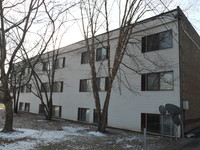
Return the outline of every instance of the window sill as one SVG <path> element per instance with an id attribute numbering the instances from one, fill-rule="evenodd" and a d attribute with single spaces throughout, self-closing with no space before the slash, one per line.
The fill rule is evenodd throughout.
<path id="1" fill-rule="evenodd" d="M 167 91 L 174 91 L 174 89 L 170 90 L 146 90 L 141 92 L 154 92 Z"/>
<path id="2" fill-rule="evenodd" d="M 145 54 L 146 53 L 155 52 L 165 50 L 172 49 L 174 47 L 167 47 L 169 48 L 164 48 L 156 50 L 149 51 L 141 52 L 141 53 Z"/>

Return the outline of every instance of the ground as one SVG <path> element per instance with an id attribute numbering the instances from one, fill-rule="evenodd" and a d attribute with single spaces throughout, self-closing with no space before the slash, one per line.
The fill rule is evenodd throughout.
<path id="1" fill-rule="evenodd" d="M 25 150 L 80 150 L 118 150 L 140 150 L 144 149 L 144 134 L 136 132 L 113 129 L 107 128 L 108 133 L 103 133 L 96 132 L 96 126 L 87 124 L 74 122 L 62 119 L 55 118 L 51 121 L 46 121 L 43 116 L 35 114 L 21 112 L 18 114 L 14 114 L 14 126 L 15 132 L 11 133 L 0 133 L 0 150 L 14 150 L 18 149 Z M 193 139 L 178 139 L 177 141 L 174 139 L 171 141 L 169 137 L 164 137 L 153 135 L 147 135 L 147 149 L 156 150 L 163 150 L 167 149 L 176 150 L 182 149 L 186 145 L 190 145 L 190 141 Z M 0 128 L 3 128 L 4 119 L 0 119 Z"/>

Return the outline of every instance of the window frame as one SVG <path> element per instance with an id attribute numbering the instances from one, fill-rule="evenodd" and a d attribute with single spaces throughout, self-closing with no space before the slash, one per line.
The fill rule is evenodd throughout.
<path id="1" fill-rule="evenodd" d="M 104 92 L 108 90 L 108 86 L 109 82 L 108 83 L 109 79 L 108 77 L 98 77 L 97 79 L 97 83 L 98 91 L 100 92 Z M 102 88 L 101 90 L 101 84 L 104 84 L 103 86 L 104 86 L 103 90 Z M 104 83 L 102 83 L 103 81 L 100 80 L 104 79 L 105 80 Z"/>
<path id="2" fill-rule="evenodd" d="M 89 63 L 90 58 L 89 57 L 90 53 L 89 55 L 89 51 L 84 51 L 86 52 L 82 52 L 81 55 L 81 64 L 85 64 Z"/>
<path id="3" fill-rule="evenodd" d="M 92 88 L 92 80 L 90 79 L 81 79 L 79 85 L 79 92 L 91 92 Z M 85 82 L 87 83 L 84 83 Z"/>
<path id="4" fill-rule="evenodd" d="M 61 117 L 62 110 L 62 106 L 57 105 L 53 105 L 52 108 L 52 117 Z M 39 104 L 39 114 L 45 115 L 44 105 L 43 104 Z M 58 113 L 58 115 L 56 115 L 55 110 L 54 111 L 55 107 L 58 107 L 59 108 Z"/>
<path id="5" fill-rule="evenodd" d="M 32 89 L 32 84 L 27 84 L 26 87 L 26 93 L 31 93 Z M 30 87 L 29 88 L 29 86 L 30 86 Z"/>
<path id="6" fill-rule="evenodd" d="M 90 109 L 88 108 L 84 108 L 78 107 L 78 111 L 77 120 L 80 121 L 85 122 L 89 122 L 90 118 Z"/>
<path id="7" fill-rule="evenodd" d="M 65 67 L 65 57 L 60 57 L 62 58 L 57 58 L 55 61 L 55 69 L 61 69 Z"/>
<path id="8" fill-rule="evenodd" d="M 172 71 L 166 71 L 164 72 L 151 73 L 143 74 L 141 76 L 141 91 L 173 91 L 174 89 L 174 72 Z M 162 80 L 162 75 L 165 74 L 172 74 L 171 77 L 173 77 L 169 80 L 172 80 L 171 83 L 172 88 L 171 88 L 167 89 L 169 88 L 162 89 L 161 87 L 161 83 L 163 79 Z M 158 89 L 150 89 L 149 87 L 149 83 L 148 78 L 149 80 L 148 76 L 153 75 L 153 74 L 158 75 L 159 79 L 158 77 Z"/>
<path id="9" fill-rule="evenodd" d="M 24 85 L 20 87 L 20 93 L 26 93 L 26 86 Z"/>
<path id="10" fill-rule="evenodd" d="M 53 64 L 53 61 L 52 60 L 48 61 L 44 60 L 46 61 L 42 62 L 42 71 L 51 71 L 53 69 L 53 65 L 55 65 L 54 67 L 55 71 L 57 69 L 61 69 L 65 67 L 65 57 L 60 57 L 62 58 L 56 58 L 55 62 L 54 60 L 55 64 Z"/>
<path id="11" fill-rule="evenodd" d="M 62 81 L 57 81 L 53 82 L 53 87 L 52 92 L 63 92 L 63 86 L 64 82 Z M 50 92 L 50 87 L 49 82 L 44 82 L 46 83 L 42 83 L 41 88 L 41 92 Z M 60 88 L 59 90 L 58 88 L 58 90 L 54 88 L 56 86 L 54 85 L 58 83 L 61 83 Z M 42 87 L 42 85 L 43 85 L 43 86 Z"/>
<path id="12" fill-rule="evenodd" d="M 41 92 L 49 92 L 50 90 L 50 86 L 48 82 L 44 82 L 46 83 L 42 83 L 41 86 Z"/>
<path id="13" fill-rule="evenodd" d="M 168 30 L 161 32 L 149 35 L 141 38 L 142 41 L 141 44 L 142 45 L 141 48 L 142 53 L 149 52 L 157 51 L 158 50 L 162 50 L 170 48 L 173 48 L 173 33 L 171 28 L 170 30 Z M 165 45 L 168 38 L 169 42 L 168 46 L 164 45 L 166 46 L 161 45 L 165 43 Z M 167 33 L 168 35 L 163 41 L 162 39 Z M 156 38 L 158 41 L 159 42 L 155 42 Z M 155 41 L 152 41 L 153 40 Z"/>
<path id="14" fill-rule="evenodd" d="M 144 128 L 148 129 L 147 130 L 147 132 L 154 133 L 162 134 L 162 115 L 158 114 L 148 113 L 141 113 L 141 131 L 144 131 Z M 164 115 L 163 118 L 163 134 L 168 135 L 170 135 L 170 127 L 171 117 L 168 115 Z M 171 132 L 174 133 L 174 131 Z M 155 121 L 157 120 L 158 122 Z M 147 120 L 147 124 L 146 122 Z M 172 130 L 174 130 L 173 128 Z"/>
<path id="15" fill-rule="evenodd" d="M 32 84 L 27 84 L 20 87 L 20 93 L 31 93 L 32 88 Z M 30 86 L 30 88 L 27 87 Z"/>
<path id="16" fill-rule="evenodd" d="M 31 68 L 29 67 L 25 67 L 23 71 L 22 70 L 22 74 L 23 76 L 28 75 L 31 73 Z"/>
<path id="17" fill-rule="evenodd" d="M 50 69 L 49 62 L 42 62 L 42 71 L 49 71 Z"/>
<path id="18" fill-rule="evenodd" d="M 37 113 L 45 115 L 44 105 L 43 104 L 39 104 L 39 111 L 38 109 L 39 112 Z"/>
<path id="19" fill-rule="evenodd" d="M 53 88 L 52 92 L 63 92 L 63 81 L 57 81 L 53 82 Z M 55 84 L 59 84 L 57 83 L 60 83 L 60 89 L 55 89 Z M 58 85 L 56 85 L 56 86 L 57 86 Z"/>
<path id="20" fill-rule="evenodd" d="M 93 109 L 93 123 L 97 124 L 99 121 L 98 120 L 98 116 L 97 109 Z M 102 111 L 103 111 L 101 108 L 101 113 L 102 115 Z M 106 125 L 107 123 L 107 117 L 106 119 Z"/>
<path id="21" fill-rule="evenodd" d="M 31 111 L 30 110 L 30 103 L 25 103 L 24 107 L 24 111 L 27 112 Z"/>
<path id="22" fill-rule="evenodd" d="M 52 108 L 52 116 L 55 117 L 61 117 L 62 107 L 62 106 L 57 105 L 53 105 Z M 55 109 L 57 106 L 59 110 L 58 111 L 58 115 L 56 115 L 56 110 Z"/>
<path id="23" fill-rule="evenodd" d="M 98 117 L 97 109 L 93 109 L 93 123 L 98 123 L 99 122 Z"/>
<path id="24" fill-rule="evenodd" d="M 99 61 L 103 61 L 108 59 L 108 48 L 106 47 L 99 47 L 101 48 L 97 48 L 96 51 L 96 61 L 98 62 Z M 102 53 L 102 50 L 105 50 L 106 52 L 106 53 L 104 56 Z M 100 53 L 97 51 L 101 51 Z M 99 57 L 99 55 L 100 55 L 100 56 Z"/>
<path id="25" fill-rule="evenodd" d="M 23 107 L 24 109 L 24 103 L 23 102 L 19 102 L 19 111 L 24 111 Z"/>
<path id="26" fill-rule="evenodd" d="M 104 92 L 108 90 L 109 80 L 109 78 L 107 77 L 98 77 L 96 78 L 97 80 L 97 87 L 99 92 Z M 92 79 L 80 79 L 79 88 L 79 92 L 91 92 L 92 90 Z M 104 88 L 102 90 L 101 86 L 103 83 Z M 102 79 L 104 79 L 104 83 L 103 81 Z M 85 82 L 87 83 L 84 83 Z"/>

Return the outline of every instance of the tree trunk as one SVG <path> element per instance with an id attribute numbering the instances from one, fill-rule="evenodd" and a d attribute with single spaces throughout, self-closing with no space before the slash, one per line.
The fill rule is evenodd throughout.
<path id="1" fill-rule="evenodd" d="M 50 110 L 49 112 L 46 116 L 46 120 L 52 120 L 52 114 Z"/>
<path id="2" fill-rule="evenodd" d="M 106 128 L 107 124 L 108 113 L 106 112 L 108 112 L 108 108 L 104 110 L 103 111 L 103 112 L 101 116 L 101 119 L 98 125 L 98 131 L 103 133 L 106 132 Z"/>
<path id="3" fill-rule="evenodd" d="M 46 116 L 46 120 L 52 120 L 52 102 L 49 102 L 48 106 L 48 110 L 49 110 Z"/>
<path id="4" fill-rule="evenodd" d="M 14 99 L 14 113 L 18 113 L 18 100 L 15 96 Z"/>
<path id="5" fill-rule="evenodd" d="M 5 105 L 4 103 L 5 107 L 5 122 L 4 127 L 2 131 L 3 132 L 12 132 L 13 130 L 13 119 L 12 104 L 12 99 L 10 98 L 6 100 L 5 101 Z"/>
<path id="6" fill-rule="evenodd" d="M 98 125 L 98 131 L 101 132 L 106 132 L 107 121 L 108 115 L 108 111 L 110 99 L 111 91 L 111 86 L 110 86 L 107 92 L 107 93 L 104 104 L 103 111 L 101 117 L 101 119 Z M 112 83 L 111 81 L 110 84 Z"/>
<path id="7" fill-rule="evenodd" d="M 101 119 L 98 125 L 98 131 L 104 133 L 106 132 L 107 120 L 107 114 L 106 116 L 102 115 Z"/>
<path id="8" fill-rule="evenodd" d="M 14 107 L 14 113 L 16 113 L 17 115 L 18 111 L 18 103 L 16 103 Z"/>
<path id="9" fill-rule="evenodd" d="M 17 89 L 17 91 L 15 91 L 14 98 L 14 113 L 18 113 L 18 109 L 19 99 L 20 93 L 20 89 Z"/>

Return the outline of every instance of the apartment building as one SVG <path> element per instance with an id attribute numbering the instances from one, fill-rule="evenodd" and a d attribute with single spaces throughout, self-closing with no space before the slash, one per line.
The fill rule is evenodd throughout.
<path id="1" fill-rule="evenodd" d="M 200 125 L 200 71 L 199 67 L 200 63 L 200 37 L 180 9 L 177 9 L 146 19 L 135 24 L 132 34 L 130 42 L 127 48 L 127 52 L 123 59 L 123 65 L 121 65 L 117 76 L 113 84 L 107 120 L 107 126 L 141 132 L 146 126 L 148 132 L 157 133 L 161 133 L 161 116 L 159 109 L 159 105 L 171 104 L 175 105 L 183 109 L 183 113 L 179 116 L 183 121 L 184 131 L 188 130 Z M 55 72 L 55 79 L 53 97 L 53 114 L 54 116 L 76 121 L 82 121 L 90 123 L 97 123 L 97 117 L 94 99 L 91 90 L 91 75 L 88 54 L 84 41 L 80 41 L 60 49 Z M 96 37 L 102 42 L 96 45 L 96 63 L 98 70 L 97 77 L 101 102 L 105 97 L 105 93 L 107 86 L 107 72 L 105 68 L 107 61 L 106 42 L 104 38 L 105 33 Z M 30 82 L 27 86 L 21 88 L 19 110 L 35 113 L 42 113 L 41 101 L 31 92 L 35 90 L 34 84 Z M 111 31 L 111 52 L 111 61 L 114 56 L 114 52 L 117 40 L 118 29 Z M 51 63 L 44 58 L 43 62 L 38 63 L 36 67 L 38 71 L 42 72 L 51 69 Z M 166 115 L 164 118 L 164 134 L 170 134 L 170 116 Z M 48 89 L 48 78 L 43 74 L 40 78 L 44 83 L 46 89 Z M 180 125 L 178 131 L 179 137 L 181 133 Z M 27 75 L 30 72 L 26 71 Z"/>

